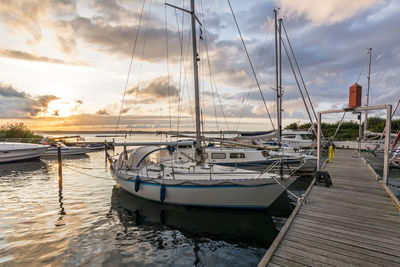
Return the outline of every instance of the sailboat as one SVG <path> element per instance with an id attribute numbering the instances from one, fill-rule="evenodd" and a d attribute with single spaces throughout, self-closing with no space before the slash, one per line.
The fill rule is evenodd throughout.
<path id="1" fill-rule="evenodd" d="M 112 165 L 113 176 L 122 188 L 132 194 L 146 199 L 164 203 L 191 206 L 202 206 L 224 208 L 257 209 L 267 209 L 273 202 L 277 198 L 294 182 L 296 178 L 264 172 L 241 169 L 216 165 L 205 162 L 204 146 L 202 147 L 200 128 L 200 103 L 198 73 L 198 62 L 196 30 L 196 17 L 194 0 L 191 0 L 191 10 L 178 9 L 188 12 L 191 16 L 194 80 L 195 97 L 196 129 L 195 154 L 193 160 L 186 160 L 174 159 L 167 148 L 162 148 L 155 146 L 146 146 L 124 151 Z"/>

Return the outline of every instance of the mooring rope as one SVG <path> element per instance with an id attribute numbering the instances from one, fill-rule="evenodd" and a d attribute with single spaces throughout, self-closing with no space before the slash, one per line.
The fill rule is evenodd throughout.
<path id="1" fill-rule="evenodd" d="M 64 168 L 65 166 L 66 168 L 78 173 L 91 177 L 96 178 L 107 180 L 111 180 L 110 177 L 98 176 L 89 174 L 75 169 L 68 166 L 69 165 L 63 164 Z"/>

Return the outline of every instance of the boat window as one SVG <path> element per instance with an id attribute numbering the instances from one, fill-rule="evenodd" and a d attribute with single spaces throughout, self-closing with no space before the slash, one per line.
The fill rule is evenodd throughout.
<path id="1" fill-rule="evenodd" d="M 304 134 L 301 135 L 301 136 L 303 140 L 311 140 L 310 135 Z"/>
<path id="2" fill-rule="evenodd" d="M 297 136 L 295 135 L 283 135 L 283 138 L 288 138 L 293 139 Z"/>
<path id="3" fill-rule="evenodd" d="M 268 157 L 269 155 L 268 151 L 264 150 L 263 149 L 262 154 L 264 157 Z"/>
<path id="4" fill-rule="evenodd" d="M 243 153 L 230 153 L 230 157 L 231 159 L 240 158 L 245 158 L 245 154 Z"/>
<path id="5" fill-rule="evenodd" d="M 211 159 L 224 159 L 226 158 L 226 154 L 224 153 L 217 153 L 213 152 L 215 153 L 211 153 Z"/>

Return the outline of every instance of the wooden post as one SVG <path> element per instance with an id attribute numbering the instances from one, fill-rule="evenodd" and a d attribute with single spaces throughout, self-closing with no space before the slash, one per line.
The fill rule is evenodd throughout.
<path id="1" fill-rule="evenodd" d="M 58 163 L 58 171 L 59 179 L 62 180 L 62 158 L 61 147 L 59 146 L 57 147 Z"/>
<path id="2" fill-rule="evenodd" d="M 384 160 L 383 177 L 383 181 L 385 185 L 388 185 L 388 179 L 389 163 L 390 143 L 391 123 L 392 105 L 387 105 L 387 109 L 386 126 L 385 142 L 384 151 Z"/>
<path id="3" fill-rule="evenodd" d="M 320 150 L 321 142 L 321 120 L 322 116 L 321 112 L 318 112 L 318 118 L 317 135 L 317 171 L 320 171 L 320 164 L 321 148 Z"/>

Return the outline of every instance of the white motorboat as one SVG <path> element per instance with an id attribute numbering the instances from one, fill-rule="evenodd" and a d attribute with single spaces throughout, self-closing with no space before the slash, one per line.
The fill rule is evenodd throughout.
<path id="1" fill-rule="evenodd" d="M 182 161 L 174 160 L 167 149 L 153 146 L 148 146 L 122 152 L 113 165 L 113 176 L 122 188 L 132 194 L 149 200 L 180 205 L 251 209 L 265 209 L 294 182 L 295 178 L 281 177 L 276 174 L 267 173 L 209 164 L 200 165 L 192 161 Z"/>
<path id="2" fill-rule="evenodd" d="M 87 153 L 90 152 L 90 148 L 86 147 L 76 146 L 67 146 L 64 144 L 60 142 L 56 142 L 56 143 L 51 145 L 51 146 L 44 154 L 44 156 L 57 156 L 58 150 L 58 146 L 60 146 L 62 155 L 82 155 Z"/>
<path id="3" fill-rule="evenodd" d="M 313 133 L 308 131 L 301 131 L 286 130 L 282 131 L 282 143 L 286 144 L 290 147 L 294 148 L 295 149 L 306 149 L 311 148 L 316 146 L 316 144 L 314 140 L 313 139 Z"/>
<path id="4" fill-rule="evenodd" d="M 48 145 L 44 145 L 25 143 L 4 142 L 0 142 L 0 163 L 3 163 L 16 161 L 27 160 L 31 159 L 38 158 L 46 152 L 49 147 Z"/>

